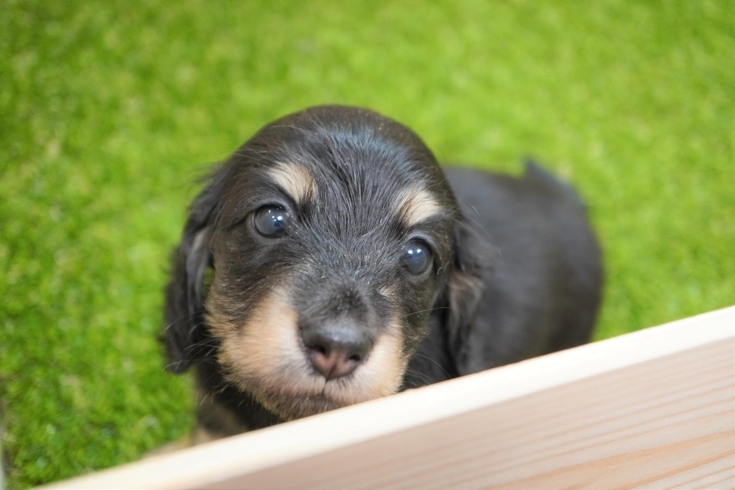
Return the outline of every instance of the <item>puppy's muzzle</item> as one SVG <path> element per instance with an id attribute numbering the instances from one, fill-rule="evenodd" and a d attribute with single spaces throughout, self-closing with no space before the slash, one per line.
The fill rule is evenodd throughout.
<path id="1" fill-rule="evenodd" d="M 349 375 L 366 359 L 373 345 L 373 341 L 353 318 L 348 317 L 316 326 L 302 323 L 301 328 L 302 340 L 307 351 L 307 355 L 312 365 L 316 371 L 325 377 L 327 381 Z"/>

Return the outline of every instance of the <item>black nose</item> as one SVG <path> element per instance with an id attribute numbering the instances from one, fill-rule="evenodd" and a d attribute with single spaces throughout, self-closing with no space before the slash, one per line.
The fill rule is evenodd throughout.
<path id="1" fill-rule="evenodd" d="M 340 322 L 339 324 L 304 329 L 302 336 L 304 344 L 308 350 L 309 358 L 314 368 L 328 380 L 338 378 L 349 374 L 354 371 L 357 367 L 367 356 L 372 345 L 368 337 L 355 325 L 350 322 Z"/>

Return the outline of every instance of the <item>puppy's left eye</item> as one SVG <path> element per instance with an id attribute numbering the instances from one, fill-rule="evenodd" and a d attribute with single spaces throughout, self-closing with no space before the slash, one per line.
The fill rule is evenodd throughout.
<path id="1" fill-rule="evenodd" d="M 420 240 L 412 240 L 403 247 L 403 252 L 402 261 L 406 269 L 414 275 L 419 275 L 425 272 L 432 264 L 432 253 L 428 245 L 424 242 Z"/>
<path id="2" fill-rule="evenodd" d="M 277 238 L 285 235 L 285 226 L 288 221 L 289 217 L 288 213 L 282 208 L 277 206 L 264 206 L 257 210 L 253 216 L 253 226 L 258 233 L 265 237 L 272 238 Z"/>

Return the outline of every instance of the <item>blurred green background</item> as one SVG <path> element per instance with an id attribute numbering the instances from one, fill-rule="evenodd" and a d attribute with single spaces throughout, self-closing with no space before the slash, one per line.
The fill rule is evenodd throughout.
<path id="1" fill-rule="evenodd" d="M 735 9 L 733 1 L 426 1 L 176 1 L 46 2 L 1 0 L 0 5 L 0 406 L 5 471 L 11 488 L 22 488 L 129 461 L 190 429 L 192 405 L 188 379 L 165 374 L 157 341 L 168 253 L 179 237 L 188 203 L 207 164 L 224 158 L 263 124 L 279 116 L 318 103 L 343 103 L 371 107 L 416 129 L 441 160 L 518 173 L 523 155 L 534 155 L 581 190 L 603 243 L 608 274 L 605 302 L 596 338 L 605 338 L 735 303 Z"/>

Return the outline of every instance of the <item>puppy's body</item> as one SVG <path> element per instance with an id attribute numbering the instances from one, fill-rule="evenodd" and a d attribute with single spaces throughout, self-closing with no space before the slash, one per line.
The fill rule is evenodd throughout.
<path id="1" fill-rule="evenodd" d="M 406 377 L 406 387 L 414 387 L 492 368 L 586 343 L 589 339 L 601 299 L 602 273 L 599 248 L 586 220 L 585 208 L 573 189 L 561 183 L 532 163 L 528 163 L 525 176 L 517 177 L 460 168 L 444 168 L 445 173 L 463 212 L 483 233 L 491 245 L 492 269 L 485 278 L 482 295 L 467 335 L 454 355 L 449 354 L 441 318 L 437 318 L 416 356 L 411 361 Z"/>
<path id="2" fill-rule="evenodd" d="M 198 425 L 212 437 L 226 436 L 532 357 L 587 342 L 600 301 L 602 278 L 599 249 L 576 193 L 531 163 L 522 178 L 458 169 L 440 170 L 431 153 L 410 130 L 373 112 L 343 107 L 319 107 L 289 116 L 264 128 L 215 173 L 209 186 L 196 200 L 180 246 L 174 257 L 173 277 L 168 289 L 166 341 L 172 369 L 179 373 L 194 363 L 199 393 Z M 212 269 L 211 285 L 204 285 L 205 270 Z"/>

